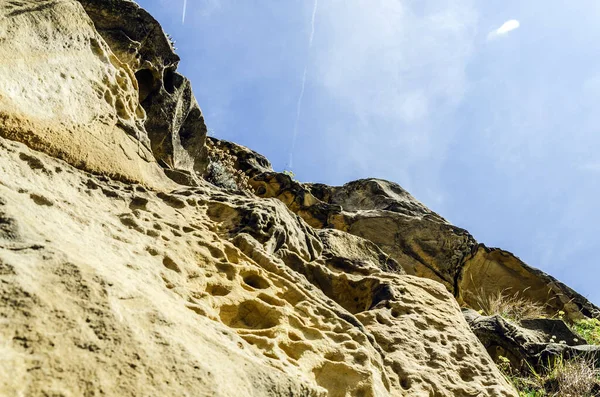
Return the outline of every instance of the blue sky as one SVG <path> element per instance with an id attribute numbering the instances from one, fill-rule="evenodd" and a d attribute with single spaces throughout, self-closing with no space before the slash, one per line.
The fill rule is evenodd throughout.
<path id="1" fill-rule="evenodd" d="M 396 181 L 421 201 L 453 223 L 470 231 L 478 241 L 511 251 L 531 265 L 548 272 L 600 305 L 599 271 L 595 251 L 600 235 L 600 130 L 600 46 L 600 3 L 594 0 L 567 1 L 373 0 L 319 0 L 313 20 L 314 0 L 188 0 L 183 24 L 184 0 L 138 0 L 174 38 L 181 58 L 180 71 L 190 79 L 212 135 L 242 144 L 267 156 L 276 170 L 290 169 L 290 149 L 294 147 L 292 169 L 299 180 L 339 185 L 358 178 L 375 177 Z M 306 77 L 297 126 L 297 110 L 305 69 Z"/>

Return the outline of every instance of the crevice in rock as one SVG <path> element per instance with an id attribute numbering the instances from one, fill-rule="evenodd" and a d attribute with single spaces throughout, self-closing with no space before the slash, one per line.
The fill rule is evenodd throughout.
<path id="1" fill-rule="evenodd" d="M 163 84 L 166 91 L 170 94 L 174 94 L 176 89 L 176 78 L 175 73 L 173 68 L 168 68 L 164 70 L 163 79 Z"/>
<path id="2" fill-rule="evenodd" d="M 141 69 L 135 73 L 135 76 L 138 84 L 139 100 L 141 104 L 154 90 L 155 84 L 155 79 L 151 70 L 147 69 Z"/>

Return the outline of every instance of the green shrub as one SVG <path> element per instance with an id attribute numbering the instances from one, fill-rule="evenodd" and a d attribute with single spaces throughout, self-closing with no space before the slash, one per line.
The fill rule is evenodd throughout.
<path id="1" fill-rule="evenodd" d="M 572 330 L 574 331 L 587 341 L 590 344 L 600 345 L 600 321 L 596 318 L 591 318 L 575 321 L 571 326 Z"/>

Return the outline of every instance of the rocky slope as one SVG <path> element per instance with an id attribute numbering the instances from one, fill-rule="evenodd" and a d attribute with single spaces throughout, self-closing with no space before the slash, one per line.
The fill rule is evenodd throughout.
<path id="1" fill-rule="evenodd" d="M 267 159 L 244 147 L 206 138 L 206 126 L 187 79 L 176 72 L 179 59 L 156 20 L 129 0 L 21 0 L 0 3 L 0 140 L 0 395 L 97 396 L 189 395 L 196 396 L 517 396 L 489 356 L 495 346 L 471 317 L 467 323 L 459 305 L 473 306 L 477 290 L 494 291 L 509 287 L 546 304 L 549 314 L 562 309 L 572 318 L 597 315 L 594 306 L 572 290 L 505 251 L 489 249 L 424 206 L 396 184 L 379 180 L 361 180 L 339 187 L 300 183 L 273 171 Z"/>
<path id="2" fill-rule="evenodd" d="M 284 174 L 274 172 L 267 160 L 252 151 L 230 142 L 219 142 L 210 137 L 215 142 L 208 146 L 217 146 L 239 160 L 233 165 L 251 177 L 249 182 L 255 194 L 265 198 L 277 198 L 314 228 L 334 228 L 372 241 L 399 263 L 408 274 L 432 279 L 443 284 L 456 298 L 460 303 L 472 307 L 477 305 L 477 298 L 482 292 L 490 294 L 507 290 L 546 307 L 550 316 L 563 310 L 569 319 L 598 316 L 598 309 L 584 297 L 551 276 L 524 263 L 512 253 L 480 244 L 465 230 L 451 224 L 422 204 L 396 183 L 375 179 L 358 180 L 339 187 L 333 187 L 320 184 L 301 184 Z"/>

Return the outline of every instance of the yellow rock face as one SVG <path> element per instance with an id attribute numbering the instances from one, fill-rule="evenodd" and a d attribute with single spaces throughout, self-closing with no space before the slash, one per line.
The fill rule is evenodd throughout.
<path id="1" fill-rule="evenodd" d="M 33 148 L 63 159 L 80 168 L 154 186 L 164 185 L 164 178 L 150 151 L 142 124 L 145 119 L 144 110 L 139 106 L 137 82 L 131 70 L 114 56 L 79 3 L 75 1 L 26 1 L 8 2 L 0 7 L 0 37 L 9 37 L 0 44 L 0 136 L 22 142 Z"/>
<path id="2" fill-rule="evenodd" d="M 256 194 L 227 191 L 194 178 L 205 166 L 204 121 L 187 80 L 175 71 L 178 59 L 156 21 L 132 2 L 91 0 L 73 1 L 23 0 L 0 3 L 0 345 L 0 395 L 215 396 L 516 396 L 464 319 L 457 301 L 473 305 L 473 293 L 483 286 L 489 293 L 510 287 L 573 318 L 594 308 L 583 297 L 504 251 L 484 248 L 466 231 L 448 223 L 394 183 L 377 180 L 356 181 L 342 187 L 301 184 L 273 171 L 265 157 L 231 143 L 223 146 L 237 156 L 231 164 L 246 173 Z M 112 20 L 110 11 L 117 4 L 157 25 L 150 35 L 134 24 L 127 27 L 156 41 L 155 64 L 144 58 L 141 41 L 120 42 L 113 28 L 128 17 Z M 199 185 L 185 188 L 167 180 L 156 158 L 180 180 Z"/>
<path id="3" fill-rule="evenodd" d="M 18 143 L 0 139 L 0 306 L 2 353 L 0 364 L 0 395 L 21 395 L 103 393 L 107 395 L 318 396 L 515 396 L 467 325 L 454 298 L 439 283 L 407 275 L 374 244 L 339 231 L 316 231 L 278 201 L 230 193 L 206 185 L 159 194 L 134 185 L 88 174 Z"/>

